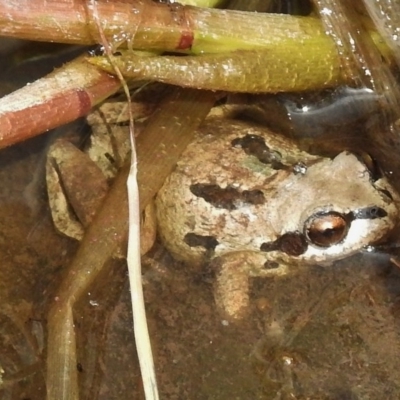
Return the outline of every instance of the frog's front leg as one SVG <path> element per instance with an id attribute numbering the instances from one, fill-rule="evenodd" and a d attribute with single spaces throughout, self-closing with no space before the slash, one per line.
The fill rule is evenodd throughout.
<path id="1" fill-rule="evenodd" d="M 284 262 L 279 263 L 271 259 L 264 254 L 248 251 L 240 251 L 236 252 L 228 253 L 213 260 L 212 264 L 216 271 L 216 276 L 214 290 L 215 301 L 222 314 L 226 318 L 231 321 L 239 320 L 247 314 L 250 303 L 249 292 L 249 277 L 267 277 L 282 276 L 287 274 L 288 267 Z"/>

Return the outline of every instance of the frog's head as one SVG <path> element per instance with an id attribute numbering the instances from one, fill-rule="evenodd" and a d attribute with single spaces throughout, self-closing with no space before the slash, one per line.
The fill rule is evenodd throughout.
<path id="1" fill-rule="evenodd" d="M 274 243 L 265 243 L 261 249 L 265 251 L 279 250 L 298 259 L 311 263 L 329 262 L 349 256 L 368 246 L 381 241 L 392 231 L 399 219 L 400 196 L 384 176 L 375 179 L 365 163 L 353 154 L 348 152 L 342 152 L 332 160 L 323 159 L 309 166 L 303 174 L 293 174 L 282 184 L 280 204 L 276 204 L 282 215 L 291 216 L 281 226 L 280 236 Z"/>

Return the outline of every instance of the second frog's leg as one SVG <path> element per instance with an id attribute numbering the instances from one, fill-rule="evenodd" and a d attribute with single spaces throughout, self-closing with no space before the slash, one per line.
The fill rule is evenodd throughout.
<path id="1" fill-rule="evenodd" d="M 69 142 L 61 139 L 54 142 L 50 148 L 47 158 L 46 167 L 46 179 L 49 202 L 53 221 L 58 232 L 81 241 L 85 229 L 90 223 L 108 191 L 108 186 L 106 178 L 100 169 L 89 157 Z"/>

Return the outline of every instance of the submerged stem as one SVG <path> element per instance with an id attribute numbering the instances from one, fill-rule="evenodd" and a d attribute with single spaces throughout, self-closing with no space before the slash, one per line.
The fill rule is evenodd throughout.
<path id="1" fill-rule="evenodd" d="M 110 192 L 86 233 L 75 257 L 67 272 L 50 309 L 48 320 L 47 388 L 49 400 L 76 400 L 78 395 L 78 386 L 75 331 L 74 324 L 74 306 L 90 288 L 99 275 L 106 263 L 126 241 L 128 230 L 128 205 L 126 183 L 130 167 L 129 161 L 120 171 Z M 160 188 L 186 146 L 192 139 L 194 130 L 205 117 L 215 101 L 215 97 L 213 93 L 183 90 L 177 90 L 167 99 L 139 137 L 137 143 L 139 170 L 138 174 L 140 201 L 142 210 Z"/>

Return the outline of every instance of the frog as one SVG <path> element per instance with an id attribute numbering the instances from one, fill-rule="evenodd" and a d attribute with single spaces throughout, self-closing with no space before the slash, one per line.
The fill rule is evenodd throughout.
<path id="1" fill-rule="evenodd" d="M 48 198 L 52 219 L 57 232 L 63 235 L 80 241 L 107 193 L 111 183 L 130 151 L 129 135 L 126 126 L 129 119 L 126 102 L 116 101 L 112 102 L 105 102 L 86 117 L 86 121 L 91 130 L 89 140 L 83 140 L 79 135 L 77 140 L 72 134 L 58 137 L 49 145 L 46 158 L 46 182 Z M 79 142 L 88 142 L 80 149 Z M 80 133 L 87 136 L 83 128 Z"/>
<path id="2" fill-rule="evenodd" d="M 300 149 L 296 142 L 265 127 L 244 121 L 214 117 L 207 120 L 198 131 L 195 139 L 186 149 L 176 167 L 156 196 L 155 203 L 158 233 L 164 245 L 175 258 L 195 267 L 207 262 L 215 273 L 214 294 L 216 304 L 222 315 L 229 321 L 241 320 L 248 313 L 250 278 L 287 276 L 303 265 L 331 266 L 336 262 L 384 240 L 397 224 L 399 217 L 399 194 L 383 174 L 377 174 L 369 168 L 370 164 L 364 155 L 344 150 L 333 157 L 314 155 Z"/>
<path id="3" fill-rule="evenodd" d="M 176 166 L 156 196 L 147 215 L 150 243 L 146 242 L 144 254 L 154 241 L 155 229 L 163 244 L 173 257 L 195 270 L 208 265 L 215 275 L 213 287 L 215 302 L 220 313 L 226 321 L 241 321 L 248 314 L 250 305 L 250 279 L 289 276 L 297 271 L 300 265 L 331 265 L 385 239 L 395 227 L 399 218 L 399 195 L 386 176 L 374 174 L 361 156 L 345 150 L 333 157 L 311 154 L 304 150 L 292 139 L 251 121 L 243 121 L 213 111 L 197 131 L 195 140 L 185 150 Z M 63 164 L 72 164 L 65 161 L 67 151 L 64 142 L 59 152 L 59 143 L 49 153 L 49 176 L 56 174 L 57 189 L 53 183 L 54 179 L 48 178 L 49 197 L 55 205 L 60 204 L 60 183 L 58 178 Z M 68 219 L 63 217 L 63 223 L 58 225 L 58 230 L 71 237 Z M 95 113 L 87 118 L 95 132 L 100 124 Z M 60 218 L 53 205 L 52 210 L 54 221 Z M 83 233 L 81 227 L 75 238 L 80 239 Z M 112 150 L 103 150 L 99 154 L 107 154 Z M 104 135 L 103 128 L 99 128 L 100 136 Z M 125 128 L 118 124 L 118 132 Z M 108 169 L 102 168 L 106 176 Z M 82 171 L 78 176 L 86 176 Z"/>

